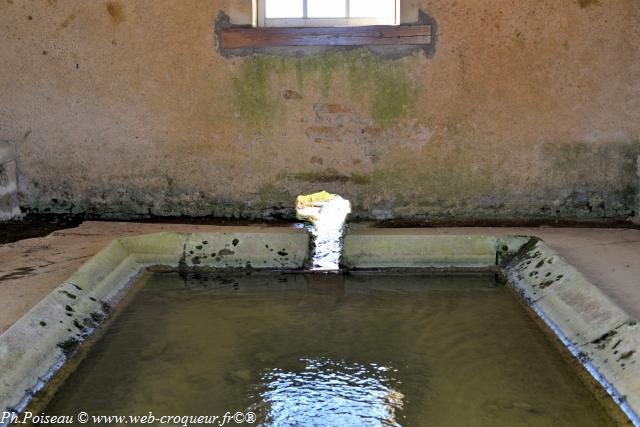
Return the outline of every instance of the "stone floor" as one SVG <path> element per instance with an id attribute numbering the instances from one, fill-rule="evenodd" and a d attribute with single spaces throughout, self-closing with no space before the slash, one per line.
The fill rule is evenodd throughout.
<path id="1" fill-rule="evenodd" d="M 202 225 L 120 223 L 116 222 L 86 222 L 78 227 L 57 231 L 43 238 L 28 239 L 0 246 L 0 334 L 7 329 L 87 260 L 112 240 L 119 237 L 163 231 L 201 231 L 214 229 L 219 227 Z M 410 233 L 431 234 L 481 234 L 504 235 L 512 234 L 538 236 L 575 266 L 589 279 L 596 284 L 615 302 L 636 319 L 640 319 L 640 230 L 627 229 L 561 228 L 432 228 L 405 230 Z M 366 224 L 357 224 L 352 227 L 366 227 Z"/>

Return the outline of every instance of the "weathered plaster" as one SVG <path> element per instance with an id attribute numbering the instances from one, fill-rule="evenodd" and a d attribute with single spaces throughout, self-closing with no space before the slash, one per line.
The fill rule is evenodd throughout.
<path id="1" fill-rule="evenodd" d="M 638 182 L 636 160 L 640 150 L 640 5 L 634 0 L 513 3 L 502 0 L 443 2 L 424 0 L 406 2 L 402 15 L 405 22 L 416 21 L 421 8 L 438 22 L 437 52 L 430 58 L 420 54 L 388 61 L 366 51 L 330 52 L 299 58 L 254 57 L 225 58 L 217 52 L 213 26 L 220 10 L 228 14 L 232 23 L 250 23 L 250 2 L 225 0 L 198 1 L 108 2 L 4 0 L 0 2 L 2 102 L 0 106 L 0 138 L 17 141 L 20 202 L 25 209 L 43 212 L 95 213 L 105 217 L 128 217 L 142 215 L 207 215 L 249 217 L 294 215 L 294 196 L 324 189 L 351 199 L 355 217 L 498 218 L 627 217 L 637 206 Z"/>

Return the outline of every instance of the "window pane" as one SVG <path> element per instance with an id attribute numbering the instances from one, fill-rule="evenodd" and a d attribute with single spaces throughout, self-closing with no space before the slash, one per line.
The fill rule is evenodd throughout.
<path id="1" fill-rule="evenodd" d="M 308 0 L 307 9 L 308 17 L 313 18 L 336 18 L 334 17 L 342 18 L 346 17 L 346 0 Z"/>
<path id="2" fill-rule="evenodd" d="M 395 17 L 395 0 L 350 0 L 350 16 L 356 18 L 370 18 L 374 17 L 378 18 L 389 18 L 391 19 Z"/>
<path id="3" fill-rule="evenodd" d="M 303 0 L 265 0 L 265 14 L 266 18 L 303 18 Z"/>

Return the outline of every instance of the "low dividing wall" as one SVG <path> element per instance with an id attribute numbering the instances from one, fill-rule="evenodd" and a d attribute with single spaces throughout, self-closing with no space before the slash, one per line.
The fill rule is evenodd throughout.
<path id="1" fill-rule="evenodd" d="M 377 268 L 480 268 L 495 267 L 502 257 L 517 252 L 523 244 L 528 241 L 529 237 L 507 236 L 500 237 L 483 235 L 439 235 L 425 234 L 423 229 L 372 229 L 352 230 L 345 236 L 342 263 L 345 267 L 358 269 Z"/>

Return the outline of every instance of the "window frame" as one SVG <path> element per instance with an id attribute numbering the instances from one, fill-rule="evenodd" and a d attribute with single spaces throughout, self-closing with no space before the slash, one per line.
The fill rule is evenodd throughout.
<path id="1" fill-rule="evenodd" d="M 348 27 L 363 26 L 382 25 L 395 26 L 400 25 L 400 4 L 401 0 L 392 0 L 395 4 L 395 15 L 391 20 L 389 17 L 383 18 L 348 18 L 349 0 L 346 0 L 346 8 L 345 13 L 347 16 L 343 18 L 311 18 L 307 17 L 307 0 L 302 0 L 304 5 L 303 8 L 305 17 L 300 18 L 266 18 L 266 0 L 252 0 L 253 18 L 253 27 L 263 28 L 284 27 Z"/>

